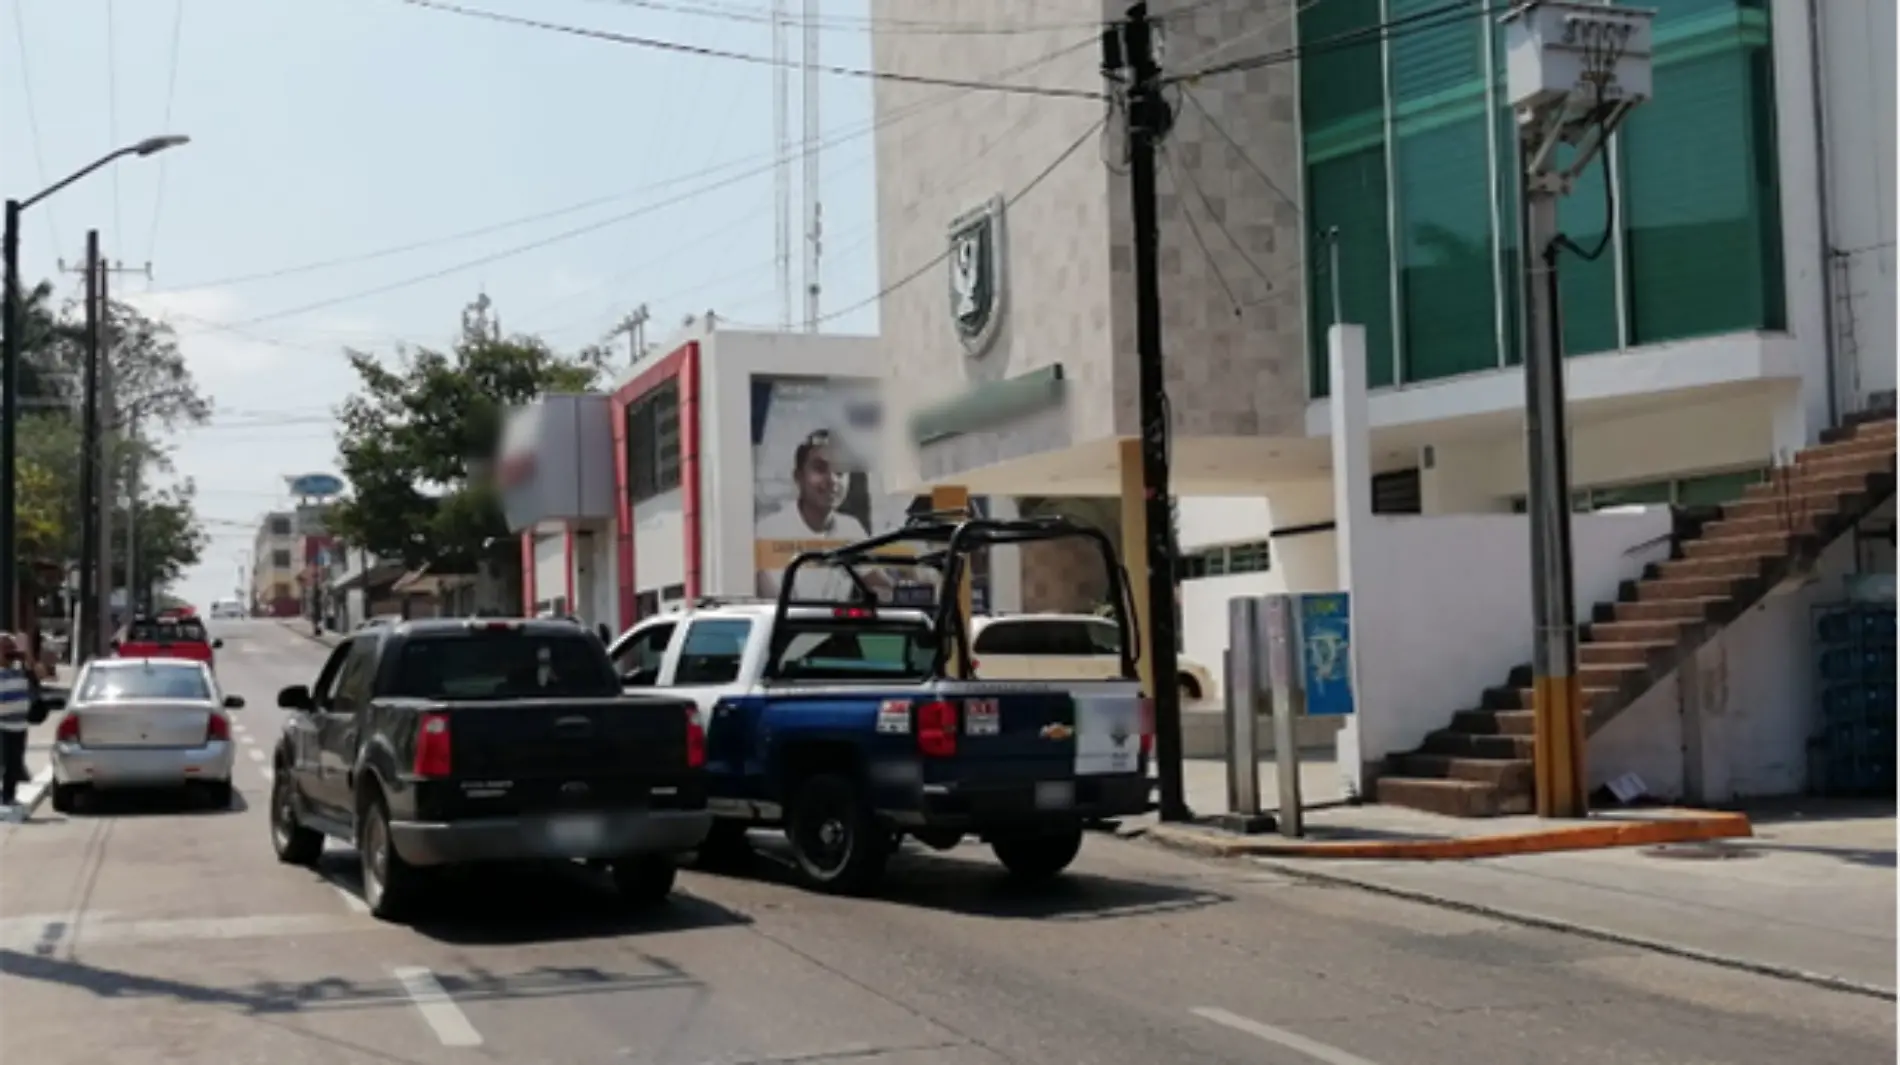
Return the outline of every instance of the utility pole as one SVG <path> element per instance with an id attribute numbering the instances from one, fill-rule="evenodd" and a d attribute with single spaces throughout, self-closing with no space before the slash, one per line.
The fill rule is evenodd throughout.
<path id="1" fill-rule="evenodd" d="M 647 304 L 642 303 L 631 312 L 607 334 L 607 340 L 623 334 L 629 337 L 630 364 L 637 363 L 647 350 L 645 327 L 650 318 L 650 312 Z"/>
<path id="2" fill-rule="evenodd" d="M 1148 602 L 1147 630 L 1160 790 L 1159 815 L 1166 822 L 1192 819 L 1185 799 L 1177 647 L 1176 578 L 1169 485 L 1169 409 L 1164 390 L 1161 308 L 1158 271 L 1157 147 L 1171 129 L 1173 114 L 1162 93 L 1161 74 L 1156 55 L 1156 29 L 1145 3 L 1135 3 L 1120 26 L 1110 26 L 1103 35 L 1103 71 L 1126 75 L 1126 116 L 1132 208 L 1136 303 L 1141 476 L 1145 519 Z"/>
<path id="3" fill-rule="evenodd" d="M 137 614 L 142 607 L 139 600 L 137 534 L 141 458 L 138 435 L 138 410 L 128 407 L 125 440 L 129 443 L 125 510 L 124 557 L 126 608 L 129 616 Z"/>
<path id="4" fill-rule="evenodd" d="M 85 264 L 70 267 L 62 258 L 56 265 L 63 272 L 83 272 L 86 277 L 87 307 L 86 330 L 87 355 L 83 425 L 82 486 L 82 516 L 82 594 L 93 598 L 88 612 L 93 620 L 89 643 L 75 644 L 102 655 L 107 652 L 112 631 L 110 606 L 113 582 L 111 518 L 117 499 L 115 489 L 117 471 L 114 438 L 116 415 L 111 358 L 113 348 L 109 277 L 114 274 L 153 276 L 150 262 L 131 267 L 106 261 L 100 253 L 97 230 L 88 231 Z M 128 582 L 127 605 L 130 610 L 132 596 Z"/>
<path id="5" fill-rule="evenodd" d="M 83 602 L 83 624 L 73 641 L 75 665 L 91 657 L 101 641 L 96 634 L 105 622 L 96 613 L 99 582 L 99 525 L 100 469 L 96 458 L 101 444 L 101 310 L 99 234 L 96 228 L 87 232 L 84 272 L 86 349 L 82 425 L 81 488 L 80 598 Z"/>
<path id="6" fill-rule="evenodd" d="M 22 205 L 18 200 L 7 199 L 4 208 L 4 235 L 0 239 L 0 258 L 3 262 L 0 288 L 0 378 L 0 630 L 13 631 L 18 628 L 17 465 L 18 392 L 20 376 L 22 304 L 19 276 L 19 227 Z"/>
<path id="7" fill-rule="evenodd" d="M 819 12 L 822 0 L 803 0 L 803 98 L 801 112 L 803 127 L 803 164 L 802 187 L 807 227 L 803 274 L 806 302 L 805 328 L 807 332 L 818 332 L 821 313 L 822 206 L 821 193 L 821 93 Z"/>

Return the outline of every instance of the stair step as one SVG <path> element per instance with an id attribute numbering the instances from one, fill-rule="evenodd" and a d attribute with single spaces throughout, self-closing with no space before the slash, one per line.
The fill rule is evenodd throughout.
<path id="1" fill-rule="evenodd" d="M 1612 666 L 1646 667 L 1654 660 L 1675 649 L 1677 645 L 1675 641 L 1619 642 L 1601 642 L 1593 640 L 1578 646 L 1579 662 L 1581 667 Z"/>
<path id="2" fill-rule="evenodd" d="M 1588 643 L 1659 643 L 1676 644 L 1680 642 L 1688 627 L 1702 619 L 1677 617 L 1651 620 L 1623 620 L 1593 623 L 1585 628 Z"/>
<path id="3" fill-rule="evenodd" d="M 1843 509 L 1840 494 L 1823 492 L 1804 492 L 1799 494 L 1778 495 L 1767 497 L 1746 497 L 1742 500 L 1724 505 L 1722 511 L 1724 519 L 1775 517 L 1796 522 L 1831 516 Z"/>
<path id="4" fill-rule="evenodd" d="M 1733 577 L 1692 577 L 1666 579 L 1654 578 L 1636 582 L 1635 597 L 1638 602 L 1651 602 L 1681 600 L 1733 599 L 1744 581 Z"/>
<path id="5" fill-rule="evenodd" d="M 1814 514 L 1798 517 L 1776 513 L 1744 518 L 1724 518 L 1705 525 L 1699 537 L 1690 543 L 1730 540 L 1745 537 L 1769 535 L 1782 535 L 1790 537 L 1819 535 L 1823 531 L 1826 515 Z"/>
<path id="6" fill-rule="evenodd" d="M 1534 687 L 1525 676 L 1526 683 L 1519 684 L 1515 683 L 1486 689 L 1483 694 L 1483 710 L 1496 712 L 1531 711 L 1534 707 Z M 1601 699 L 1613 696 L 1619 691 L 1619 687 L 1604 684 L 1600 679 L 1593 684 L 1586 684 L 1582 690 L 1582 700 L 1587 712 Z"/>
<path id="7" fill-rule="evenodd" d="M 1590 693 L 1600 695 L 1622 692 L 1632 681 L 1648 672 L 1650 668 L 1648 663 L 1580 663 L 1577 670 L 1578 681 L 1585 694 L 1585 707 L 1592 706 L 1595 696 Z"/>
<path id="8" fill-rule="evenodd" d="M 1802 452 L 1792 464 L 1775 468 L 1770 473 L 1770 481 L 1776 483 L 1795 482 L 1807 476 L 1846 474 L 1859 474 L 1892 473 L 1895 468 L 1895 451 L 1883 441 L 1854 441 L 1856 448 L 1837 453 L 1827 453 L 1810 456 L 1808 452 Z"/>
<path id="9" fill-rule="evenodd" d="M 1741 535 L 1711 535 L 1705 530 L 1704 536 L 1682 543 L 1683 561 L 1737 558 L 1763 558 L 1784 556 L 1793 553 L 1797 538 L 1782 529 Z"/>
<path id="10" fill-rule="evenodd" d="M 1733 555 L 1710 558 L 1690 558 L 1676 559 L 1654 564 L 1651 568 L 1654 572 L 1650 575 L 1655 579 L 1668 580 L 1690 578 L 1748 579 L 1761 576 L 1766 554 Z"/>
<path id="11" fill-rule="evenodd" d="M 1477 781 L 1417 778 L 1388 776 L 1379 778 L 1375 786 L 1375 798 L 1380 802 L 1448 816 L 1472 818 L 1531 812 L 1532 804 L 1531 795 L 1509 795 L 1496 785 Z"/>
<path id="12" fill-rule="evenodd" d="M 1445 729 L 1436 731 L 1427 735 L 1418 753 L 1446 755 L 1464 758 L 1527 759 L 1534 757 L 1535 741 L 1531 736 L 1472 734 Z"/>
<path id="13" fill-rule="evenodd" d="M 1824 462 L 1848 456 L 1876 454 L 1893 454 L 1896 442 L 1892 435 L 1860 438 L 1850 437 L 1809 447 L 1796 454 L 1793 463 L 1798 466 L 1811 463 Z"/>
<path id="14" fill-rule="evenodd" d="M 1461 711 L 1454 715 L 1449 730 L 1470 734 L 1519 736 L 1535 737 L 1535 712 L 1531 709 L 1497 710 L 1478 709 Z M 1592 715 L 1587 709 L 1584 714 L 1586 727 Z"/>
<path id="15" fill-rule="evenodd" d="M 1398 778 L 1471 781 L 1490 784 L 1506 791 L 1528 791 L 1534 787 L 1534 761 L 1527 759 L 1473 759 L 1442 755 L 1414 753 L 1399 756 L 1395 759 Z"/>
<path id="16" fill-rule="evenodd" d="M 1614 623 L 1663 621 L 1704 622 L 1716 616 L 1731 600 L 1728 595 L 1716 596 L 1685 596 L 1673 599 L 1652 599 L 1608 604 L 1608 609 Z"/>
<path id="17" fill-rule="evenodd" d="M 1866 491 L 1870 478 L 1876 475 L 1874 471 L 1844 472 L 1808 471 L 1801 467 L 1792 467 L 1796 472 L 1787 480 L 1773 480 L 1750 485 L 1744 490 L 1743 499 L 1775 499 L 1804 495 L 1845 495 Z"/>

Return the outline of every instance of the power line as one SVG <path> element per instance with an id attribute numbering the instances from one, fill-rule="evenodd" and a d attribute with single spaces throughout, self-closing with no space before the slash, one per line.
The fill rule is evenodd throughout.
<path id="1" fill-rule="evenodd" d="M 1241 314 L 1241 304 L 1236 292 L 1209 246 L 1184 198 L 1180 202 L 1183 216 L 1190 232 L 1215 278 L 1237 316 Z M 1178 196 L 1181 191 L 1180 168 L 1175 164 L 1172 151 L 1164 151 L 1163 159 L 1172 182 L 1175 186 Z"/>
<path id="2" fill-rule="evenodd" d="M 1182 84 L 1179 88 L 1181 96 L 1191 104 L 1210 128 L 1231 147 L 1245 165 L 1255 173 L 1275 195 L 1294 210 L 1296 214 L 1304 214 L 1304 209 L 1295 197 L 1288 194 L 1279 185 L 1224 126 L 1212 114 L 1188 86 Z"/>
<path id="3" fill-rule="evenodd" d="M 450 14 L 547 32 L 661 51 L 775 67 L 805 68 L 802 63 L 705 46 L 550 22 L 462 6 L 440 0 L 399 0 L 408 5 Z M 984 81 L 936 77 L 824 64 L 812 68 L 821 73 L 907 84 L 930 85 L 974 91 L 1049 97 L 1100 100 L 1105 96 L 1100 91 L 1022 85 Z"/>
<path id="4" fill-rule="evenodd" d="M 1105 117 L 1095 121 L 1025 185 L 1004 200 L 1004 207 L 1012 207 L 1036 189 L 1101 131 L 1107 122 Z M 822 322 L 836 319 L 877 303 L 886 296 L 909 285 L 946 260 L 953 250 L 947 245 L 943 250 L 921 265 L 905 274 L 896 281 L 883 287 L 871 296 L 849 306 L 818 316 L 817 321 Z"/>
<path id="5" fill-rule="evenodd" d="M 760 158 L 756 155 L 719 164 L 626 191 L 595 197 L 568 205 L 444 235 L 363 252 L 154 290 L 150 294 L 167 294 L 205 290 L 278 279 L 382 259 L 459 242 L 565 216 L 701 179 Z M 950 91 L 910 105 L 825 140 L 819 147 L 827 149 L 892 126 L 968 94 L 969 90 Z M 1098 43 L 1092 38 L 1078 41 L 1021 64 L 996 72 L 993 77 L 1010 77 L 1056 61 Z M 781 159 L 774 155 L 769 162 L 744 174 L 749 177 L 772 169 Z M 801 149 L 785 157 L 787 161 L 805 154 Z"/>
<path id="6" fill-rule="evenodd" d="M 1473 9 L 1480 0 L 1454 0 L 1448 3 L 1409 15 L 1338 34 L 1313 42 L 1259 55 L 1216 64 L 1196 70 L 1165 76 L 1160 80 L 1163 85 L 1190 84 L 1209 77 L 1279 65 L 1369 43 L 1396 40 L 1452 25 L 1459 21 L 1478 18 L 1509 10 L 1514 3 L 1485 4 Z"/>
<path id="7" fill-rule="evenodd" d="M 1033 23 L 998 26 L 985 26 L 966 22 L 900 18 L 874 19 L 852 16 L 823 16 L 813 23 L 821 30 L 859 33 L 870 32 L 894 34 L 940 36 L 1010 36 L 1057 31 L 1100 30 L 1106 20 Z M 732 4 L 670 2 L 666 0 L 593 0 L 598 3 L 770 26 L 773 16 L 768 10 Z"/>
<path id="8" fill-rule="evenodd" d="M 108 92 L 108 151 L 117 150 L 120 146 L 117 123 L 117 80 L 115 10 L 114 0 L 105 0 L 107 94 Z M 112 167 L 111 174 L 115 234 L 123 234 L 122 204 L 120 168 Z"/>
<path id="9" fill-rule="evenodd" d="M 19 54 L 19 66 L 36 171 L 42 187 L 50 185 L 45 166 L 43 143 L 37 116 L 37 109 L 29 65 L 29 56 L 23 10 L 25 0 L 14 0 L 12 5 L 16 34 L 16 43 Z M 51 205 L 43 208 L 53 246 L 58 248 L 61 244 Z"/>
<path id="10" fill-rule="evenodd" d="M 167 82 L 162 130 L 170 131 L 177 86 L 185 0 L 174 0 L 174 14 L 170 40 Z M 164 200 L 169 154 L 161 154 L 159 158 L 156 185 L 146 259 L 151 260 L 154 255 Z"/>

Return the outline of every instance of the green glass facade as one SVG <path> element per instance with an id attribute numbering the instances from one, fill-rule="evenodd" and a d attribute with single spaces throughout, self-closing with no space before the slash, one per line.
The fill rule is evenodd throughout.
<path id="1" fill-rule="evenodd" d="M 1428 381 L 1515 364 L 1522 356 L 1517 150 L 1513 118 L 1504 105 L 1503 37 L 1491 17 L 1426 18 L 1443 0 L 1327 0 L 1299 10 L 1301 120 L 1308 248 L 1309 373 L 1315 396 L 1327 394 L 1325 327 L 1334 320 L 1333 293 L 1338 291 L 1344 319 L 1367 327 L 1368 381 L 1373 387 Z M 1655 26 L 1654 97 L 1628 120 L 1607 157 L 1623 222 L 1608 251 L 1595 262 L 1566 255 L 1561 271 L 1566 355 L 1581 356 L 1636 345 L 1730 332 L 1785 329 L 1773 79 L 1767 0 L 1647 0 L 1659 12 Z M 1608 215 L 1606 168 L 1601 161 L 1582 177 L 1559 211 L 1563 230 L 1586 248 L 1601 238 Z M 1336 239 L 1339 277 L 1332 276 L 1328 241 Z"/>

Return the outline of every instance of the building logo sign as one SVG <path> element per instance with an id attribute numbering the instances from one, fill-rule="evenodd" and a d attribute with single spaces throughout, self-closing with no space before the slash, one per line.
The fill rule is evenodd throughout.
<path id="1" fill-rule="evenodd" d="M 960 342 L 971 357 L 984 356 L 997 338 L 1004 314 L 1005 249 L 1004 244 L 1004 200 L 999 196 L 957 218 L 950 227 L 948 256 L 951 317 Z"/>

